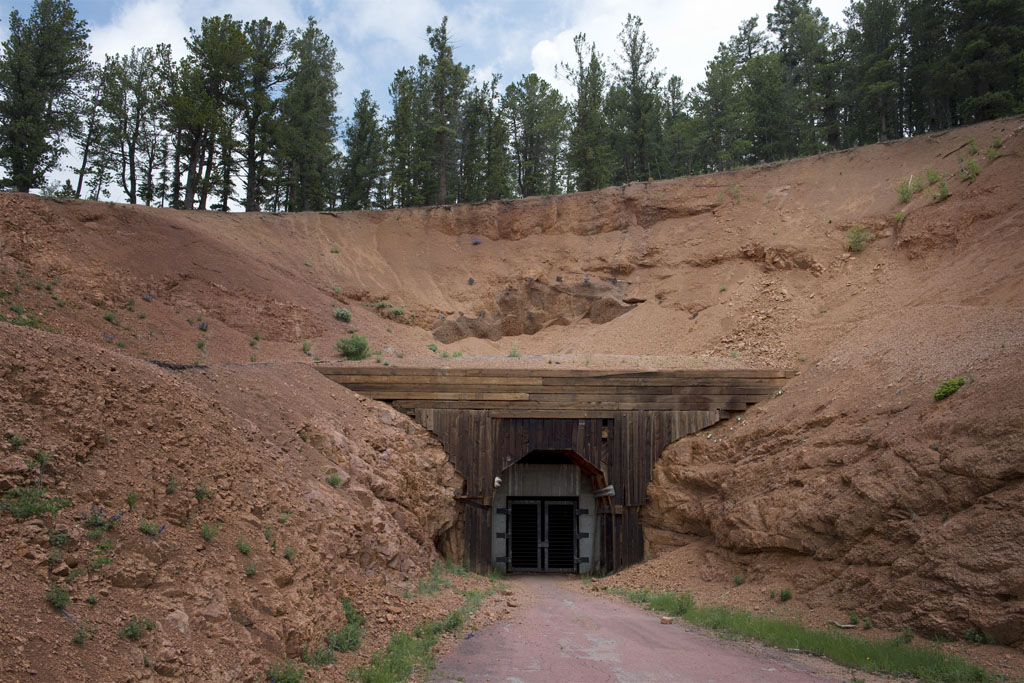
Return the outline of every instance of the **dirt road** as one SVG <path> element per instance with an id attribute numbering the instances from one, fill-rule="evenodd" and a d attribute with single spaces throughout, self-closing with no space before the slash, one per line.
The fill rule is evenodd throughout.
<path id="1" fill-rule="evenodd" d="M 843 672 L 821 662 L 746 643 L 731 642 L 689 630 L 685 624 L 663 625 L 658 614 L 568 588 L 565 577 L 522 576 L 511 579 L 523 603 L 512 619 L 492 625 L 478 633 L 468 634 L 456 649 L 439 662 L 432 681 L 543 683 L 663 682 L 702 681 L 749 683 L 756 681 L 794 683 L 844 680 Z"/>

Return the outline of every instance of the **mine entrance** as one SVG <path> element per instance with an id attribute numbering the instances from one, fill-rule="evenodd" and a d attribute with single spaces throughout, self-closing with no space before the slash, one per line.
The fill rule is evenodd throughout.
<path id="1" fill-rule="evenodd" d="M 577 539 L 578 498 L 550 499 L 525 499 L 509 498 L 506 536 L 508 564 L 508 571 L 543 572 L 576 572 L 579 559 Z"/>

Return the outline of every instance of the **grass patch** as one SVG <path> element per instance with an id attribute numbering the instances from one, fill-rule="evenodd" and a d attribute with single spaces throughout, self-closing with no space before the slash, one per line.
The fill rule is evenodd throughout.
<path id="1" fill-rule="evenodd" d="M 846 233 L 848 244 L 848 250 L 855 253 L 863 251 L 867 244 L 871 239 L 871 232 L 862 226 L 852 226 Z"/>
<path id="2" fill-rule="evenodd" d="M 242 538 L 240 537 L 236 542 L 236 547 L 240 553 L 244 555 L 248 555 L 251 550 L 251 545 Z"/>
<path id="3" fill-rule="evenodd" d="M 58 511 L 73 504 L 70 498 L 48 497 L 46 487 L 16 487 L 4 494 L 0 502 L 0 509 L 19 519 L 23 519 L 48 514 L 54 517 Z"/>
<path id="4" fill-rule="evenodd" d="M 346 617 L 346 626 L 335 632 L 328 632 L 326 636 L 327 647 L 334 651 L 354 651 L 358 649 L 362 641 L 365 618 L 357 612 L 352 602 L 344 597 L 342 603 Z"/>
<path id="5" fill-rule="evenodd" d="M 155 536 L 160 533 L 161 529 L 156 522 L 146 521 L 148 520 L 142 520 L 139 525 L 139 530 L 143 533 L 150 536 Z"/>
<path id="6" fill-rule="evenodd" d="M 445 569 L 445 564 L 439 562 L 432 567 L 429 573 L 428 577 L 419 579 L 415 593 L 421 595 L 429 595 L 435 593 L 443 588 L 450 587 L 450 582 L 444 577 Z"/>
<path id="7" fill-rule="evenodd" d="M 337 341 L 335 346 L 337 351 L 347 360 L 360 360 L 364 359 L 370 355 L 368 339 L 365 336 L 353 333 L 349 338 L 342 338 Z"/>
<path id="8" fill-rule="evenodd" d="M 306 680 L 305 672 L 303 668 L 296 663 L 289 660 L 282 660 L 271 666 L 267 673 L 267 680 L 271 683 L 299 683 Z"/>
<path id="9" fill-rule="evenodd" d="M 949 197 L 949 192 L 946 183 L 942 182 L 938 186 L 936 190 L 933 194 L 934 199 L 939 202 L 943 201 Z"/>
<path id="10" fill-rule="evenodd" d="M 902 636 L 886 641 L 866 640 L 835 631 L 819 631 L 806 628 L 800 624 L 763 615 L 720 607 L 695 607 L 689 594 L 664 593 L 655 595 L 647 591 L 617 591 L 633 601 L 645 604 L 648 609 L 667 612 L 693 623 L 719 631 L 729 637 L 752 638 L 778 648 L 802 650 L 831 659 L 843 666 L 897 676 L 910 676 L 924 680 L 949 682 L 990 681 L 995 680 L 988 672 L 959 658 L 931 648 L 909 645 Z"/>
<path id="11" fill-rule="evenodd" d="M 55 609 L 62 609 L 70 603 L 70 594 L 68 590 L 55 583 L 51 583 L 49 589 L 45 595 L 46 601 Z"/>
<path id="12" fill-rule="evenodd" d="M 926 175 L 929 185 L 933 185 L 938 182 L 942 179 L 942 173 L 934 169 L 926 169 Z"/>
<path id="13" fill-rule="evenodd" d="M 443 619 L 425 622 L 419 625 L 410 633 L 403 632 L 392 636 L 386 648 L 373 654 L 368 665 L 349 671 L 349 678 L 362 683 L 396 683 L 407 680 L 414 672 L 428 672 L 433 669 L 434 663 L 433 649 L 442 633 L 458 631 L 464 624 L 466 620 L 480 604 L 485 594 L 478 591 L 470 591 L 465 594 L 465 602 L 460 608 Z M 439 563 L 435 568 L 444 568 L 443 564 Z"/>
<path id="14" fill-rule="evenodd" d="M 154 628 L 155 624 L 151 619 L 132 616 L 127 623 L 118 630 L 118 636 L 125 639 L 133 641 L 138 641 L 145 632 Z"/>
<path id="15" fill-rule="evenodd" d="M 955 393 L 964 385 L 965 381 L 964 377 L 955 377 L 941 383 L 939 387 L 934 393 L 934 400 L 939 401 L 944 399 Z"/>
<path id="16" fill-rule="evenodd" d="M 342 480 L 340 476 L 336 473 L 332 473 L 327 476 L 326 480 L 329 485 L 334 488 L 337 488 L 340 484 Z"/>
<path id="17" fill-rule="evenodd" d="M 522 356 L 518 350 L 516 342 L 513 342 L 512 348 L 507 357 L 514 358 L 518 358 Z"/>
<path id="18" fill-rule="evenodd" d="M 333 314 L 335 318 L 342 321 L 347 323 L 351 321 L 352 315 L 350 311 L 346 308 L 336 308 Z"/>
<path id="19" fill-rule="evenodd" d="M 209 542 L 216 536 L 220 529 L 220 525 L 204 522 L 201 527 L 200 534 L 204 541 Z"/>

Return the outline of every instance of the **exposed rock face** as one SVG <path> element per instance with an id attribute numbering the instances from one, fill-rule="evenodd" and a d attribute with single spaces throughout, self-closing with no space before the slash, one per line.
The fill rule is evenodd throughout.
<path id="1" fill-rule="evenodd" d="M 434 325 L 432 331 L 435 338 L 444 343 L 451 343 L 467 337 L 477 337 L 495 341 L 505 336 L 532 335 L 551 325 L 568 325 L 585 321 L 597 324 L 608 322 L 632 309 L 636 305 L 624 302 L 626 283 L 617 280 L 605 281 L 588 279 L 582 282 L 570 284 L 556 283 L 554 285 L 531 279 L 515 287 L 511 287 L 494 297 L 494 309 L 482 311 L 475 318 L 460 314 L 457 318 L 440 319 Z"/>
<path id="2" fill-rule="evenodd" d="M 1000 643 L 1024 647 L 1024 563 L 1020 562 L 1024 523 L 1024 395 L 1019 391 L 1024 375 L 1019 363 L 1009 368 L 1000 359 L 1003 349 L 985 336 L 980 320 L 964 318 L 962 328 L 916 346 L 926 363 L 914 357 L 899 358 L 894 328 L 918 322 L 913 314 L 873 331 L 876 353 L 887 360 L 869 370 L 854 359 L 866 333 L 837 348 L 837 356 L 857 369 L 814 369 L 793 381 L 782 396 L 755 410 L 746 419 L 672 444 L 657 463 L 645 517 L 647 538 L 655 550 L 705 540 L 726 551 L 721 562 L 752 562 L 770 572 L 789 571 L 804 593 L 873 615 L 876 624 L 959 638 L 972 627 Z M 957 367 L 970 367 L 977 380 L 941 402 L 932 396 L 938 380 Z M 948 350 L 956 333 L 975 338 L 971 355 L 959 357 Z M 903 370 L 924 367 L 928 381 Z"/>

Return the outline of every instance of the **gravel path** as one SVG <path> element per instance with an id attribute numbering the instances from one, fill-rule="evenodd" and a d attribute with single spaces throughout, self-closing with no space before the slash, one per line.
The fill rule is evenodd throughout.
<path id="1" fill-rule="evenodd" d="M 633 606 L 568 589 L 565 577 L 523 576 L 511 579 L 524 602 L 513 618 L 468 635 L 455 650 L 440 660 L 431 681 L 546 683 L 660 682 L 703 681 L 748 683 L 754 681 L 796 683 L 843 679 L 816 671 L 818 663 L 747 643 L 730 642 L 690 630 L 683 624 L 662 625 L 659 615 Z"/>

